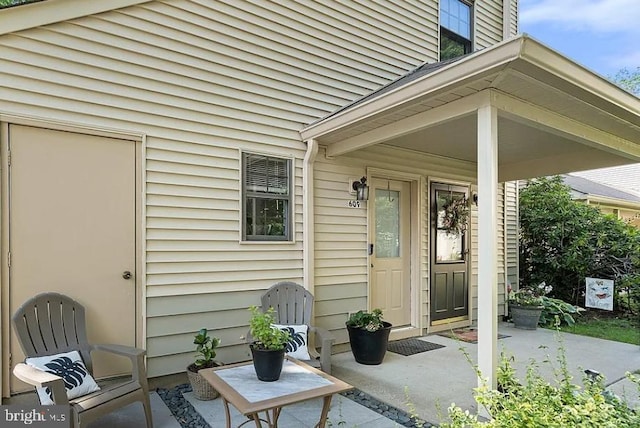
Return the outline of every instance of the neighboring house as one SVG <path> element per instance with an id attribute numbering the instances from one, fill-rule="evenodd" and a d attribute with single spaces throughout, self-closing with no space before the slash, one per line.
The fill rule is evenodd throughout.
<path id="1" fill-rule="evenodd" d="M 315 294 L 315 323 L 334 332 L 338 350 L 347 348 L 345 321 L 350 312 L 380 306 L 394 326 L 393 339 L 475 324 L 480 328 L 480 369 L 492 380 L 496 354 L 495 327 L 504 305 L 504 283 L 517 281 L 516 180 L 640 161 L 640 104 L 636 98 L 527 36 L 517 36 L 517 1 L 435 0 L 388 2 L 165 0 L 114 0 L 107 2 L 49 0 L 0 11 L 0 126 L 2 165 L 2 276 L 2 395 L 21 388 L 10 378 L 10 357 L 18 362 L 21 353 L 9 333 L 9 314 L 32 294 L 52 288 L 71 295 L 86 305 L 94 339 L 139 344 L 147 349 L 150 377 L 183 371 L 193 356 L 193 334 L 203 326 L 222 339 L 219 359 L 226 362 L 249 359 L 244 341 L 249 315 L 247 310 L 271 284 L 285 279 L 301 283 Z M 470 224 L 465 234 L 446 235 L 440 220 L 445 200 L 463 195 L 472 200 Z M 366 177 L 370 199 L 357 201 L 352 182 Z"/>
<path id="2" fill-rule="evenodd" d="M 636 196 L 640 196 L 640 163 L 626 165 L 608 168 L 604 168 L 592 170 L 575 172 L 571 175 L 582 177 L 600 183 L 605 184 L 611 187 L 635 194 Z"/>
<path id="3" fill-rule="evenodd" d="M 596 206 L 602 212 L 606 214 L 611 214 L 624 221 L 635 226 L 640 227 L 640 196 L 630 193 L 581 177 L 571 174 L 567 174 L 562 176 L 564 183 L 571 188 L 572 198 L 590 205 Z"/>

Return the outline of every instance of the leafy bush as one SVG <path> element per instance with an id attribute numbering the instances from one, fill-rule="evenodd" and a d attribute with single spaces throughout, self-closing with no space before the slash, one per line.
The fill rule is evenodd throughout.
<path id="1" fill-rule="evenodd" d="M 529 364 L 524 382 L 516 377 L 516 372 L 512 365 L 513 358 L 502 355 L 497 374 L 499 389 L 495 391 L 484 384 L 475 389 L 475 401 L 486 409 L 493 419 L 486 421 L 480 421 L 478 416 L 453 405 L 448 408 L 449 421 L 441 424 L 441 428 L 518 427 L 534 427 L 538 428 L 551 427 L 583 428 L 618 427 L 640 427 L 640 413 L 629 408 L 625 402 L 605 391 L 601 377 L 594 378 L 585 375 L 581 387 L 572 383 L 572 377 L 567 369 L 564 348 L 560 346 L 558 357 L 559 367 L 554 384 L 547 381 L 539 374 L 538 365 L 534 361 Z M 640 381 L 629 373 L 629 378 L 637 384 L 640 394 Z M 482 378 L 481 374 L 476 366 L 477 375 Z M 469 361 L 471 357 L 464 351 Z"/>
<path id="2" fill-rule="evenodd" d="M 541 178 L 530 182 L 520 193 L 520 274 L 521 284 L 535 284 L 544 281 L 553 286 L 550 296 L 577 304 L 584 298 L 585 276 L 616 280 L 616 288 L 626 300 L 625 308 L 632 308 L 640 297 L 640 230 L 612 216 L 602 214 L 597 208 L 571 200 L 570 188 L 563 184 L 560 176 L 550 178 Z M 621 300 L 616 295 L 616 304 Z"/>
<path id="3" fill-rule="evenodd" d="M 542 299 L 543 310 L 540 316 L 539 325 L 547 327 L 557 327 L 564 325 L 573 326 L 575 323 L 573 316 L 580 313 L 583 309 L 558 299 L 543 296 Z"/>

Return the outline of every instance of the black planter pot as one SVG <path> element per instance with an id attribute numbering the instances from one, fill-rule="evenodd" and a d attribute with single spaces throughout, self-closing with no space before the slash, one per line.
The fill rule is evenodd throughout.
<path id="1" fill-rule="evenodd" d="M 280 350 L 271 350 L 261 349 L 251 343 L 250 347 L 252 354 L 254 367 L 259 380 L 267 382 L 276 381 L 279 379 L 283 367 L 284 359 L 284 349 Z"/>
<path id="2" fill-rule="evenodd" d="M 392 325 L 387 322 L 383 322 L 384 327 L 374 332 L 371 332 L 361 328 L 352 327 L 347 325 L 351 349 L 357 363 L 368 365 L 378 365 L 382 363 L 387 349 L 388 339 Z"/>

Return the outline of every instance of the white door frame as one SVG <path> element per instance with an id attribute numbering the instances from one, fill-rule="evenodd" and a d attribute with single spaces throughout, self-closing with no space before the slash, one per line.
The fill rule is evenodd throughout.
<path id="1" fill-rule="evenodd" d="M 136 208 L 135 217 L 135 262 L 136 268 L 135 287 L 136 301 L 135 316 L 136 324 L 135 328 L 136 346 L 146 349 L 146 267 L 144 256 L 146 252 L 146 208 L 144 204 L 146 188 L 146 170 L 145 166 L 146 152 L 146 135 L 103 128 L 47 121 L 42 119 L 0 114 L 0 151 L 1 167 L 0 184 L 1 194 L 0 225 L 0 307 L 2 315 L 0 319 L 0 331 L 1 335 L 0 346 L 0 398 L 8 397 L 10 392 L 10 362 L 9 343 L 10 339 L 9 286 L 8 258 L 9 236 L 5 231 L 9 231 L 8 207 L 9 202 L 8 163 L 8 151 L 9 125 L 23 125 L 60 131 L 64 131 L 131 141 L 135 144 L 135 204 Z"/>
<path id="2" fill-rule="evenodd" d="M 372 167 L 368 167 L 367 172 L 367 177 L 406 181 L 410 183 L 410 194 L 411 198 L 410 207 L 411 237 L 410 252 L 411 313 L 410 326 L 397 329 L 392 329 L 390 337 L 394 340 L 422 335 L 423 328 L 422 299 L 423 299 L 420 262 L 421 258 L 421 241 L 422 231 L 420 225 L 420 219 L 422 215 L 422 207 L 424 182 L 421 175 L 399 171 L 389 170 Z M 367 224 L 368 244 L 372 238 L 370 229 L 372 210 L 367 208 Z M 371 295 L 371 271 L 370 267 L 367 271 L 368 278 L 367 285 L 368 285 L 367 296 Z M 372 264 L 368 255 L 368 267 Z M 374 309 L 369 306 L 369 310 Z"/>

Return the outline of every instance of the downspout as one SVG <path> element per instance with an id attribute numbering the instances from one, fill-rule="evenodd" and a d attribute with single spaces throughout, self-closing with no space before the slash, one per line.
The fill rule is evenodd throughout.
<path id="1" fill-rule="evenodd" d="M 306 141 L 307 145 L 307 150 L 304 158 L 303 169 L 303 286 L 314 295 L 315 238 L 314 237 L 315 232 L 314 223 L 314 164 L 318 151 L 318 145 L 316 140 L 312 139 Z"/>
<path id="2" fill-rule="evenodd" d="M 508 199 L 507 195 L 508 191 L 508 182 L 504 182 L 502 188 L 503 186 L 503 222 L 502 226 L 503 230 L 503 247 L 504 281 L 504 300 L 503 304 L 504 310 L 504 316 L 508 316 L 508 298 L 509 276 L 509 248 L 508 225 Z"/>

